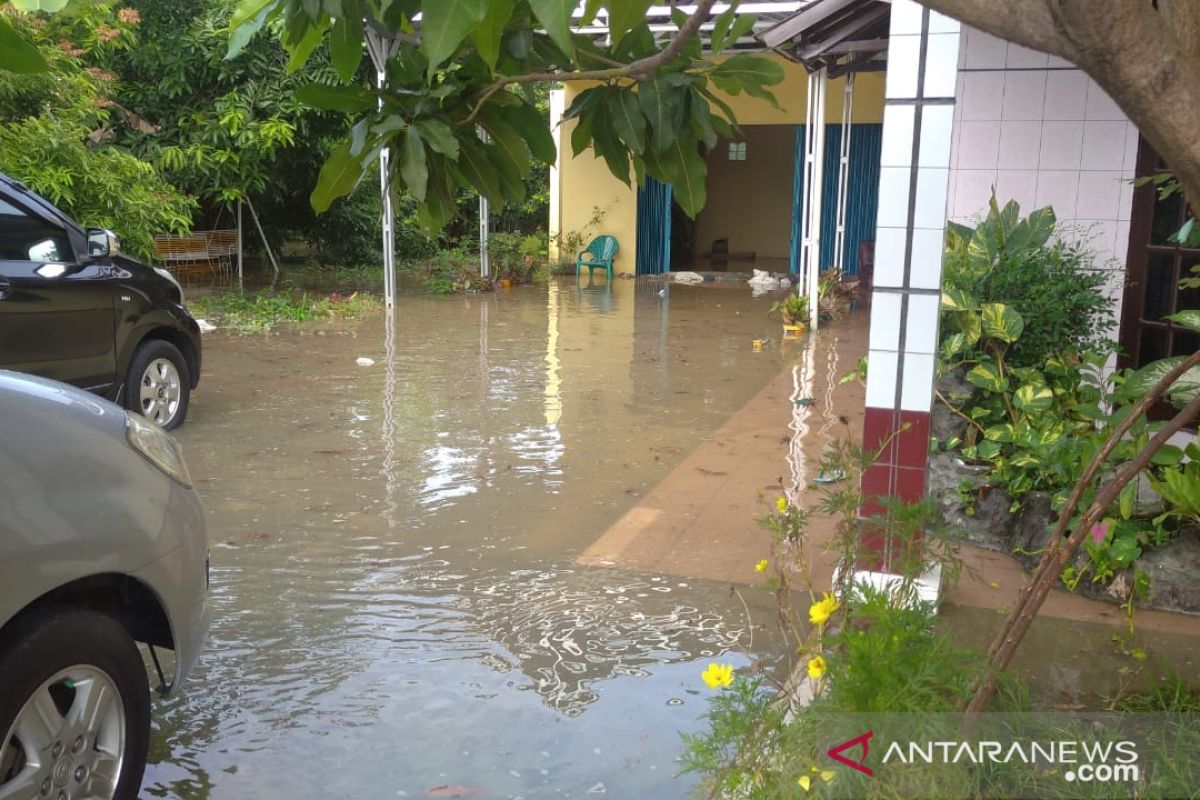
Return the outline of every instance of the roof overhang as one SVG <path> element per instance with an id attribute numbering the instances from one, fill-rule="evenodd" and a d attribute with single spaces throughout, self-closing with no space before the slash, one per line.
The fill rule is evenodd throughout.
<path id="1" fill-rule="evenodd" d="M 807 7 L 813 4 L 815 0 L 745 0 L 737 5 L 737 14 L 753 15 L 756 19 L 753 27 L 725 49 L 739 51 L 761 51 L 771 49 L 762 43 L 761 34 L 776 27 Z M 652 31 L 658 39 L 670 39 L 679 29 L 671 20 L 672 8 L 690 16 L 695 12 L 696 4 L 689 3 L 655 2 L 646 12 L 646 18 Z M 574 32 L 602 39 L 609 34 L 607 11 L 602 8 L 593 20 L 586 25 L 577 24 L 584 14 L 584 5 L 581 1 L 573 16 L 576 21 Z M 713 28 L 717 18 L 729 8 L 729 2 L 714 3 L 707 20 L 701 26 L 699 35 L 705 48 L 709 49 L 709 34 Z"/>
<path id="2" fill-rule="evenodd" d="M 854 72 L 877 71 L 885 70 L 891 4 L 885 0 L 810 0 L 803 8 L 757 35 L 763 45 L 805 65 L 810 72 L 825 68 L 831 78 Z"/>

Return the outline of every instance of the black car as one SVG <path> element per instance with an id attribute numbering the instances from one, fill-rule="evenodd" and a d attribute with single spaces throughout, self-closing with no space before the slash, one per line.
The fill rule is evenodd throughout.
<path id="1" fill-rule="evenodd" d="M 120 254 L 116 237 L 107 230 L 81 228 L 53 205 L 17 181 L 0 175 L 0 367 L 57 379 L 94 392 L 142 414 L 168 430 L 179 426 L 186 417 L 191 391 L 199 381 L 201 361 L 200 329 L 183 305 L 182 290 L 171 274 Z"/>

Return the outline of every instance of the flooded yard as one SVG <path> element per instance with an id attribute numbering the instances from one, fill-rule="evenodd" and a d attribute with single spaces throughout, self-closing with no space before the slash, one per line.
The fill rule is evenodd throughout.
<path id="1" fill-rule="evenodd" d="M 583 290 L 569 279 L 493 295 L 400 298 L 393 315 L 268 336 L 207 338 L 203 380 L 180 438 L 209 514 L 215 616 L 207 650 L 183 695 L 161 707 L 143 794 L 175 798 L 591 797 L 670 798 L 686 796 L 693 779 L 678 776 L 679 732 L 697 729 L 709 695 L 698 674 L 711 657 L 746 665 L 750 625 L 767 626 L 773 613 L 767 592 L 747 592 L 748 609 L 727 584 L 576 564 L 579 554 L 771 379 L 791 356 L 774 346 L 753 353 L 752 338 L 778 335 L 767 297 L 753 299 L 744 287 L 693 287 L 624 281 Z"/>

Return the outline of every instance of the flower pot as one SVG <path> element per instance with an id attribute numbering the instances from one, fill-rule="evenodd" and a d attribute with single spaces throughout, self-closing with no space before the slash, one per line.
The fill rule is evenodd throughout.
<path id="1" fill-rule="evenodd" d="M 504 278 L 500 279 L 501 289 L 507 290 L 511 289 L 514 283 L 513 279 L 509 278 Z"/>

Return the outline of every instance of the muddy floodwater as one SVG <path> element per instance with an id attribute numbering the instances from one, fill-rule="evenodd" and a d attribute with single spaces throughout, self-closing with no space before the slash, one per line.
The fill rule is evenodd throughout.
<path id="1" fill-rule="evenodd" d="M 749 625 L 768 627 L 772 612 L 767 592 L 747 592 L 750 612 L 725 584 L 576 565 L 576 556 L 782 369 L 779 348 L 753 352 L 751 340 L 780 330 L 766 314 L 772 297 L 753 298 L 746 287 L 687 287 L 627 281 L 582 290 L 570 279 L 494 295 L 400 298 L 394 314 L 267 336 L 206 338 L 204 377 L 180 437 L 209 514 L 214 617 L 206 652 L 180 698 L 160 703 L 143 796 L 179 798 L 684 797 L 695 780 L 679 774 L 680 731 L 697 731 L 709 696 L 699 674 L 711 658 L 746 665 Z M 759 636 L 755 656 L 774 663 L 768 636 Z"/>

